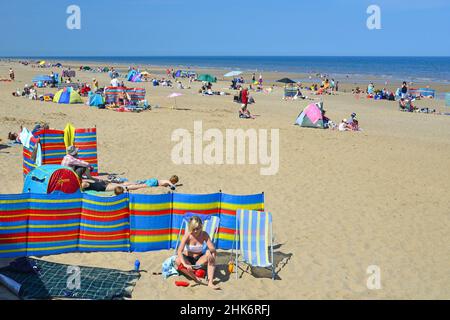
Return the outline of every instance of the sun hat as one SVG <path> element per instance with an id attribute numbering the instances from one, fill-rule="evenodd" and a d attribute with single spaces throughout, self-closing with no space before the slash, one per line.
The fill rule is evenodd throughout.
<path id="1" fill-rule="evenodd" d="M 79 150 L 79 149 L 72 145 L 73 146 L 71 146 L 67 148 L 67 152 L 68 154 L 73 156 L 77 154 Z"/>

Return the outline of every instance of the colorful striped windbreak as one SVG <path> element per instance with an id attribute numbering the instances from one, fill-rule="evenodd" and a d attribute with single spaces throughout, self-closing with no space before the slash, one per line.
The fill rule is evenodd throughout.
<path id="1" fill-rule="evenodd" d="M 25 177 L 32 169 L 36 167 L 35 163 L 31 158 L 34 146 L 38 138 L 40 138 L 42 153 L 42 165 L 49 164 L 61 164 L 62 160 L 66 154 L 66 148 L 64 140 L 64 130 L 45 129 L 36 132 L 30 142 L 30 148 L 23 147 L 23 173 Z M 79 150 L 79 158 L 90 163 L 94 167 L 93 176 L 98 175 L 97 144 L 96 128 L 88 128 L 86 129 L 76 129 L 74 144 Z"/>
<path id="2" fill-rule="evenodd" d="M 0 194 L 0 258 L 6 258 L 36 255 L 48 255 L 69 252 L 100 251 L 136 251 L 141 252 L 174 248 L 184 212 L 190 212 L 214 215 L 221 218 L 217 238 L 217 249 L 232 249 L 233 245 L 236 213 L 236 209 L 264 210 L 264 194 L 246 195 L 232 195 L 221 193 L 198 195 L 177 193 L 156 195 L 146 194 L 124 194 L 112 197 L 102 197 L 84 193 L 66 194 L 40 194 L 25 193 L 21 194 Z"/>

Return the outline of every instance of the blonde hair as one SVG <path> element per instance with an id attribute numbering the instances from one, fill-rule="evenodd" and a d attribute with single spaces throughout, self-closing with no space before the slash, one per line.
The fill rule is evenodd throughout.
<path id="1" fill-rule="evenodd" d="M 197 216 L 192 216 L 194 217 L 191 217 L 188 224 L 188 228 L 189 232 L 191 232 L 195 229 L 199 227 L 201 228 L 203 224 L 201 219 Z"/>

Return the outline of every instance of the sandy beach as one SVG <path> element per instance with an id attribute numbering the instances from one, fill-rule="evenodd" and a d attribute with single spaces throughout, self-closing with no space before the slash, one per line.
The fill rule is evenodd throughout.
<path id="1" fill-rule="evenodd" d="M 8 132 L 19 130 L 20 124 L 32 129 L 35 122 L 46 121 L 53 128 L 63 129 L 69 121 L 76 127 L 97 126 L 99 171 L 103 173 L 116 173 L 133 180 L 155 177 L 166 179 L 176 173 L 183 185 L 178 192 L 202 194 L 221 191 L 232 194 L 252 194 L 264 191 L 266 211 L 272 211 L 277 279 L 273 281 L 258 269 L 236 281 L 226 270 L 229 252 L 219 252 L 217 278 L 221 290 L 215 291 L 199 286 L 184 288 L 174 286 L 174 281 L 183 277 L 171 277 L 166 280 L 153 272 L 160 272 L 162 262 L 174 252 L 165 250 L 141 253 L 74 253 L 40 257 L 45 260 L 70 264 L 131 270 L 137 257 L 144 271 L 133 292 L 134 299 L 450 299 L 449 251 L 450 235 L 450 172 L 448 168 L 450 156 L 450 115 L 399 112 L 398 102 L 368 99 L 351 94 L 354 83 L 342 83 L 336 95 L 316 96 L 303 92 L 312 99 L 287 101 L 282 99 L 283 85 L 278 83 L 272 93 L 250 92 L 257 103 L 248 106 L 257 119 L 238 119 L 238 104 L 233 102 L 235 91 L 229 89 L 230 82 L 221 76 L 229 70 L 207 69 L 219 79 L 212 89 L 231 93 L 223 96 L 203 96 L 197 92 L 202 82 L 193 82 L 190 89 L 154 87 L 149 81 L 137 84 L 147 90 L 146 97 L 153 109 L 139 113 L 117 112 L 99 109 L 80 104 L 68 105 L 36 101 L 12 96 L 12 92 L 28 84 L 35 75 L 63 71 L 56 68 L 41 69 L 2 61 L 0 65 L 0 78 L 7 78 L 9 66 L 15 70 L 16 82 L 0 82 L 0 143 L 6 143 Z M 172 132 L 181 127 L 193 133 L 195 121 L 202 121 L 203 129 L 279 129 L 279 171 L 274 175 L 260 175 L 260 165 L 175 165 L 171 159 L 171 151 L 175 144 L 171 139 Z M 328 117 L 336 123 L 356 111 L 362 132 L 349 132 L 304 128 L 294 125 L 297 116 L 308 104 L 322 100 Z M 20 145 L 0 149 L 0 194 L 21 193 L 23 185 L 22 164 L 22 149 Z M 381 289 L 371 290 L 367 288 L 367 268 L 372 265 L 380 266 L 381 274 Z M 79 81 L 91 83 L 93 77 L 99 80 L 100 88 L 109 85 L 108 73 L 93 73 L 76 69 Z M 416 100 L 416 106 L 433 108 L 440 112 L 450 112 L 444 100 Z M 274 73 L 263 73 L 266 86 L 283 77 L 300 78 L 301 74 Z M 450 85 L 429 84 L 414 85 L 428 85 L 440 92 L 450 92 Z M 161 187 L 135 191 L 139 193 L 166 193 L 167 189 Z M 0 299 L 16 299 L 5 288 L 0 286 Z M 165 67 L 152 67 L 147 71 L 159 77 L 164 74 Z M 55 93 L 56 88 L 38 89 L 38 94 Z M 183 93 L 175 101 L 166 97 L 173 92 Z M 402 83 L 391 83 L 388 87 L 393 90 Z M 0 259 L 0 266 L 9 263 L 6 259 Z M 249 81 L 252 74 L 244 73 L 244 78 Z M 84 63 L 69 62 L 75 67 Z M 368 83 L 360 83 L 359 87 L 366 88 Z"/>

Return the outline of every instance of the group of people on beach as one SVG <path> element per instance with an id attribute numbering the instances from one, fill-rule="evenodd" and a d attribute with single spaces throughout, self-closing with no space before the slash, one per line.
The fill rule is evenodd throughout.
<path id="1" fill-rule="evenodd" d="M 178 271 L 199 284 L 204 284 L 215 290 L 220 289 L 213 281 L 214 277 L 216 261 L 216 249 L 208 233 L 203 230 L 203 221 L 197 215 L 190 218 L 188 225 L 188 232 L 185 233 L 177 250 L 177 257 L 174 262 L 174 266 Z M 168 187 L 174 190 L 178 185 L 179 179 L 177 175 L 173 175 L 167 180 L 161 180 L 154 178 L 133 182 L 124 182 L 118 183 L 94 178 L 91 173 L 94 168 L 87 162 L 77 158 L 79 149 L 74 146 L 70 146 L 67 150 L 67 154 L 63 159 L 61 165 L 72 168 L 77 174 L 81 180 L 81 190 L 86 191 L 92 190 L 97 192 L 112 191 L 116 195 L 135 190 L 152 187 Z M 207 270 L 208 280 L 204 281 L 204 275 L 199 274 L 198 270 L 202 270 L 206 266 Z M 206 248 L 203 247 L 206 243 Z"/>
<path id="2" fill-rule="evenodd" d="M 79 149 L 72 145 L 67 148 L 67 152 L 60 165 L 68 167 L 75 171 L 81 181 L 81 190 L 86 191 L 91 190 L 99 192 L 112 191 L 117 195 L 130 191 L 153 187 L 168 187 L 174 190 L 178 185 L 179 180 L 178 176 L 174 175 L 167 180 L 159 180 L 155 178 L 133 182 L 116 182 L 95 178 L 92 175 L 94 168 L 91 164 L 86 161 L 79 159 L 78 156 Z"/>

